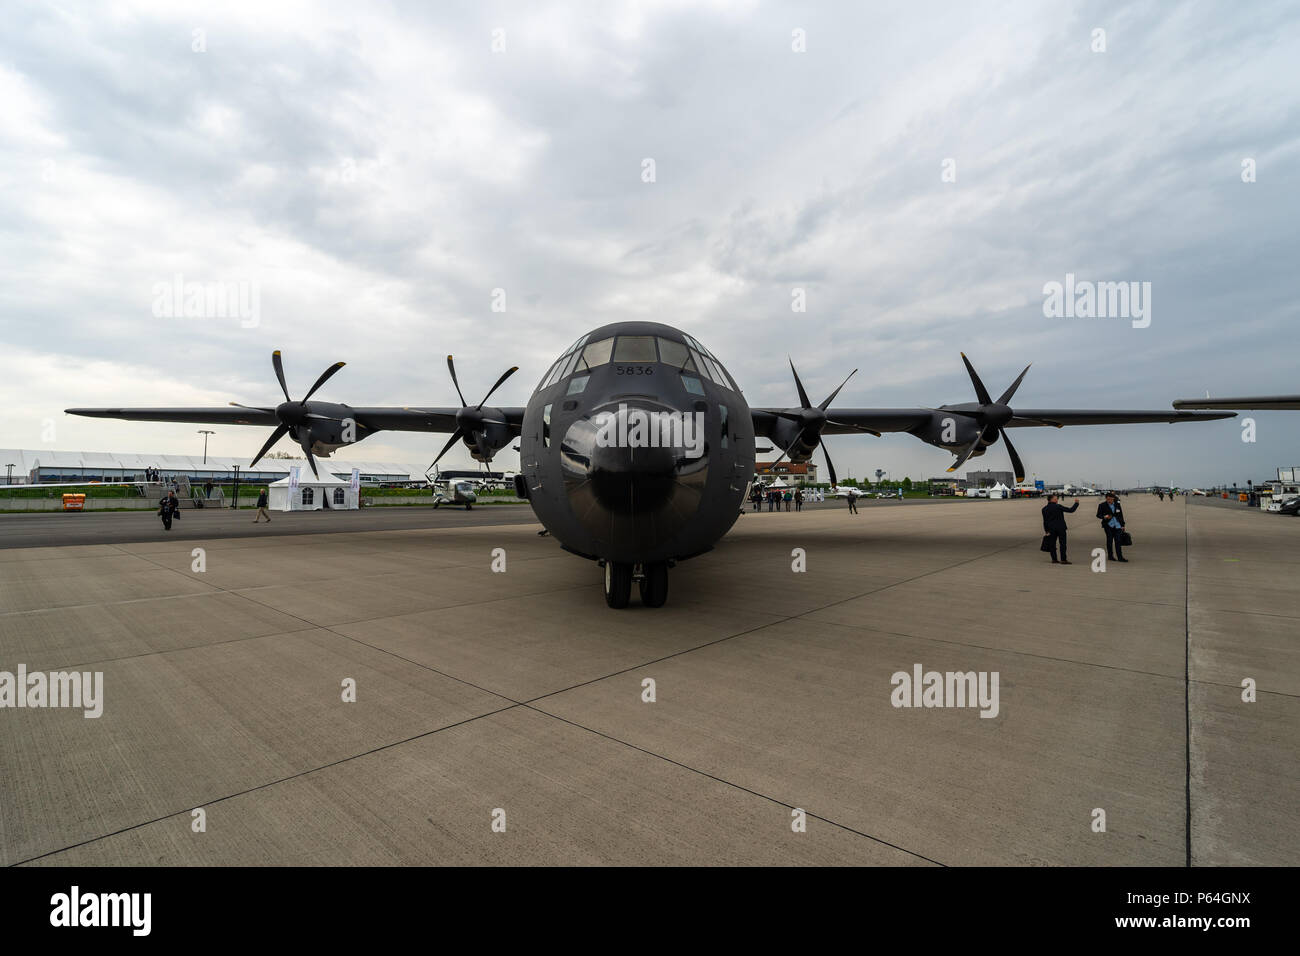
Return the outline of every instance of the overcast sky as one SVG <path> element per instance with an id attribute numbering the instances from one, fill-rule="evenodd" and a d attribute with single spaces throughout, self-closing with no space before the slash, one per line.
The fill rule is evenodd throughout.
<path id="1" fill-rule="evenodd" d="M 279 399 L 269 354 L 280 347 L 295 398 L 334 360 L 349 363 L 316 397 L 355 404 L 456 405 L 443 359 L 454 352 L 466 396 L 475 401 L 508 365 L 521 369 L 494 399 L 522 406 L 551 361 L 585 330 L 612 321 L 647 317 L 691 331 L 725 362 L 752 405 L 796 404 L 788 354 L 817 402 L 856 366 L 841 405 L 926 405 L 974 400 L 958 353 L 967 352 L 995 396 L 1031 361 L 1017 406 L 1166 408 L 1174 397 L 1300 391 L 1297 279 L 1300 272 L 1300 10 L 1294 3 L 683 3 L 167 3 L 6 4 L 0 63 L 0 447 L 198 454 L 196 426 L 99 421 L 62 415 L 66 406 L 273 403 Z M 1028 469 L 1051 481 L 1211 483 L 1273 476 L 1276 465 L 1300 465 L 1300 412 L 1256 412 L 1257 442 L 1242 443 L 1240 422 L 1016 431 Z M 1045 318 L 1043 286 L 1069 273 L 1087 280 L 1151 282 L 1151 325 L 1136 329 L 1128 318 Z M 840 474 L 941 475 L 952 457 L 906 436 L 830 438 Z M 260 293 L 258 320 L 155 317 L 157 284 L 243 281 Z M 344 456 L 426 463 L 443 438 L 384 432 Z M 211 453 L 251 456 L 269 430 L 219 426 Z M 972 467 L 1009 468 L 999 446 Z M 807 312 L 792 312 L 793 290 L 804 289 Z M 506 312 L 493 313 L 493 289 L 504 289 Z M 1256 182 L 1243 182 L 1243 160 L 1253 160 Z"/>

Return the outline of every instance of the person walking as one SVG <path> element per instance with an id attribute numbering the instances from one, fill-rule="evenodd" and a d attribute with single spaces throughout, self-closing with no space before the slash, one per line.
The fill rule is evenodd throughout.
<path id="1" fill-rule="evenodd" d="M 169 492 L 166 496 L 161 499 L 158 513 L 163 523 L 165 530 L 170 531 L 172 526 L 172 522 L 174 518 L 178 517 L 179 509 L 179 502 L 174 492 Z"/>
<path id="2" fill-rule="evenodd" d="M 804 501 L 804 493 L 802 488 L 797 488 L 794 493 L 795 507 L 796 512 L 801 512 Z"/>
<path id="3" fill-rule="evenodd" d="M 269 496 L 268 489 L 264 487 L 260 490 L 256 505 L 256 513 L 254 523 L 258 523 L 264 516 L 269 524 L 271 520 L 268 510 Z"/>
<path id="4" fill-rule="evenodd" d="M 845 492 L 848 505 L 849 512 L 856 515 L 858 512 L 856 501 L 856 495 L 854 495 L 852 491 Z"/>
<path id="5" fill-rule="evenodd" d="M 1050 494 L 1047 503 L 1042 509 L 1044 535 L 1051 539 L 1045 542 L 1052 563 L 1071 564 L 1067 557 L 1067 525 L 1064 517 L 1065 513 L 1074 513 L 1080 507 L 1077 498 L 1069 509 L 1059 504 L 1058 494 Z M 1058 543 L 1060 556 L 1059 562 L 1057 557 Z"/>
<path id="6" fill-rule="evenodd" d="M 793 498 L 792 494 L 789 490 L 785 490 L 783 497 L 784 503 L 786 513 L 790 511 Z"/>
<path id="7" fill-rule="evenodd" d="M 1107 555 L 1109 559 L 1126 564 L 1128 560 L 1123 557 L 1121 535 L 1125 527 L 1123 510 L 1114 492 L 1108 492 L 1103 502 L 1098 505 L 1096 516 L 1100 521 L 1106 537 Z"/>

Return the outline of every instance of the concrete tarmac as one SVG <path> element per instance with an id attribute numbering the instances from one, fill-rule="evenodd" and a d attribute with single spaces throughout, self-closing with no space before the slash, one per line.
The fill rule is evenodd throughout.
<path id="1" fill-rule="evenodd" d="M 606 609 L 596 567 L 539 536 L 529 508 L 304 514 L 240 537 L 228 514 L 185 513 L 185 537 L 138 531 L 140 515 L 13 516 L 25 529 L 0 551 L 0 670 L 103 672 L 103 716 L 87 720 L 80 709 L 0 708 L 0 862 L 7 864 L 1090 864 L 1297 864 L 1300 856 L 1300 589 L 1295 588 L 1300 521 L 1185 501 L 1127 497 L 1132 561 L 1094 572 L 1090 551 L 1103 541 L 1087 497 L 1070 523 L 1071 566 L 1052 566 L 1038 550 L 1041 501 L 891 503 L 745 516 L 715 551 L 676 567 L 666 608 Z M 893 674 L 924 670 L 999 674 L 998 714 L 984 719 L 976 707 L 893 707 Z M 69 518 L 106 519 L 99 542 L 57 537 Z M 45 528 L 53 545 L 20 547 Z M 505 572 L 491 570 L 496 548 L 504 549 Z M 344 681 L 355 681 L 355 703 L 342 700 Z M 807 571 L 791 570 L 801 548 Z"/>

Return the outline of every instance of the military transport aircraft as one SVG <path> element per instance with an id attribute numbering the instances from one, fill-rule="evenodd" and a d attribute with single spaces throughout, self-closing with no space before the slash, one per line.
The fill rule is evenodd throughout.
<path id="1" fill-rule="evenodd" d="M 964 354 L 963 358 L 978 402 L 915 408 L 831 408 L 847 379 L 819 404 L 812 403 L 791 361 L 799 405 L 782 408 L 751 408 L 724 366 L 696 338 L 664 324 L 636 321 L 608 324 L 578 338 L 546 372 L 525 407 L 492 407 L 486 402 L 517 368 L 507 370 L 476 406 L 465 402 L 450 355 L 448 365 L 461 407 L 354 407 L 310 398 L 344 363 L 329 367 L 299 401 L 291 399 L 278 350 L 271 360 L 286 401 L 274 406 L 217 408 L 74 408 L 72 414 L 132 420 L 271 426 L 274 430 L 252 465 L 286 434 L 301 446 L 314 471 L 315 458 L 384 430 L 451 432 L 434 464 L 460 440 L 476 460 L 486 462 L 518 438 L 521 463 L 515 486 L 562 548 L 603 566 L 606 601 L 612 607 L 626 607 L 634 579 L 644 605 L 658 607 L 666 602 L 669 570 L 676 562 L 711 550 L 737 519 L 755 468 L 755 436 L 771 440 L 793 462 L 806 462 L 821 445 L 833 486 L 839 483 L 823 436 L 904 432 L 955 454 L 954 470 L 1001 439 L 1020 481 L 1025 471 L 1006 429 L 1020 427 L 1192 421 L 1235 417 L 1223 412 L 1035 409 L 1008 406 L 1029 367 L 994 401 Z"/>

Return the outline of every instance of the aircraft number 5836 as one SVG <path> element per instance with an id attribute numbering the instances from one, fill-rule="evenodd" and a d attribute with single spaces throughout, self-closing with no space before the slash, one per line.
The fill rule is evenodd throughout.
<path id="1" fill-rule="evenodd" d="M 627 366 L 616 366 L 616 375 L 654 375 L 654 370 L 653 366 L 637 365 L 631 365 Z"/>

